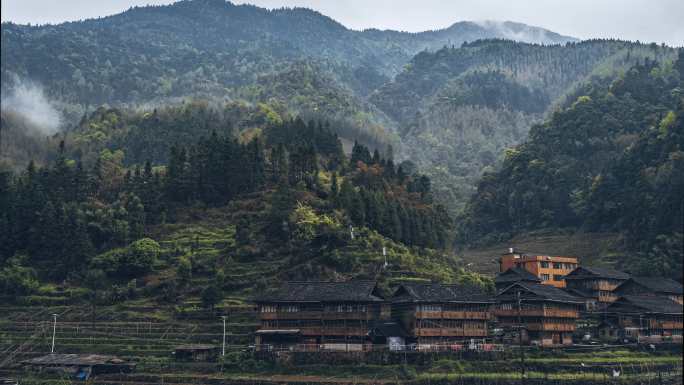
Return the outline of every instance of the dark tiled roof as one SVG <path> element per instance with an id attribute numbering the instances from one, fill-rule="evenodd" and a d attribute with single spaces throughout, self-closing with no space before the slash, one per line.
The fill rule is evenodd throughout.
<path id="1" fill-rule="evenodd" d="M 646 288 L 656 293 L 679 294 L 680 296 L 683 292 L 682 284 L 670 279 L 662 277 L 631 277 L 631 279 L 623 283 L 621 286 L 630 283 L 630 281 Z M 619 291 L 620 287 L 615 290 Z"/>
<path id="2" fill-rule="evenodd" d="M 683 314 L 683 306 L 667 298 L 646 296 L 636 296 L 626 295 L 609 305 L 608 310 L 615 309 L 625 305 L 630 305 L 642 309 L 647 312 L 654 313 L 679 314 Z"/>
<path id="3" fill-rule="evenodd" d="M 392 299 L 393 302 L 493 302 L 493 299 L 479 287 L 472 285 L 456 285 L 433 283 L 402 283 L 395 292 Z"/>
<path id="4" fill-rule="evenodd" d="M 583 302 L 582 298 L 579 298 L 561 289 L 548 285 L 543 285 L 543 284 L 521 281 L 513 284 L 500 292 L 497 296 L 502 299 L 511 296 L 511 289 L 517 286 L 539 298 L 551 301 L 564 302 L 571 302 L 578 303 Z"/>
<path id="5" fill-rule="evenodd" d="M 629 274 L 616 270 L 604 268 L 585 266 L 580 266 L 565 276 L 565 279 L 571 279 L 582 278 L 586 276 L 594 276 L 600 278 L 623 280 L 630 278 Z"/>
<path id="6" fill-rule="evenodd" d="M 341 301 L 364 302 L 379 302 L 384 300 L 375 294 L 376 281 L 354 280 L 345 282 L 307 282 L 301 281 L 284 283 L 281 287 L 271 292 L 268 292 L 256 298 L 254 302 L 324 302 Z"/>
<path id="7" fill-rule="evenodd" d="M 596 296 L 589 292 L 583 290 L 577 289 L 571 289 L 567 288 L 564 290 L 572 295 L 582 298 L 596 298 L 594 297 Z"/>
<path id="8" fill-rule="evenodd" d="M 497 275 L 495 279 L 495 283 L 497 284 L 522 281 L 528 281 L 541 282 L 541 279 L 536 276 L 523 268 L 519 267 L 513 267 L 515 268 L 510 268 L 504 272 Z"/>
<path id="9" fill-rule="evenodd" d="M 129 364 L 121 359 L 114 356 L 93 354 L 57 354 L 55 353 L 23 361 L 24 364 L 39 365 L 75 366 L 80 365 L 86 366 L 91 365 L 116 365 Z"/>

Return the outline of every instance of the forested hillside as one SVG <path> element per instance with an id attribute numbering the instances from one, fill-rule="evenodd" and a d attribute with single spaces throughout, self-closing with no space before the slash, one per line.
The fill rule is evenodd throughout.
<path id="1" fill-rule="evenodd" d="M 681 121 L 681 54 L 671 47 L 614 40 L 581 41 L 524 24 L 459 22 L 446 29 L 416 33 L 375 30 L 354 31 L 315 11 L 300 8 L 271 10 L 217 0 L 188 0 L 165 6 L 136 7 L 115 16 L 55 25 L 32 26 L 3 23 L 1 76 L 3 99 L 0 152 L 3 286 L 32 294 L 39 280 L 66 280 L 76 285 L 88 285 L 88 274 L 122 284 L 125 280 L 182 275 L 189 262 L 205 279 L 244 262 L 233 286 L 221 281 L 221 289 L 253 289 L 252 263 L 272 262 L 272 279 L 298 278 L 301 273 L 323 277 L 380 275 L 378 250 L 388 247 L 398 270 L 454 280 L 466 276 L 449 250 L 454 245 L 482 245 L 538 229 L 622 233 L 630 249 L 620 263 L 632 271 L 655 273 L 640 265 L 640 255 L 658 255 L 660 273 L 682 266 L 675 249 L 681 244 Z M 194 257 L 192 237 L 211 240 L 207 253 Z"/>
<path id="2" fill-rule="evenodd" d="M 515 145 L 524 140 L 530 127 L 544 118 L 546 112 L 563 103 L 565 96 L 596 77 L 611 78 L 644 58 L 666 61 L 675 58 L 675 51 L 669 47 L 608 40 L 595 40 L 561 45 L 545 46 L 498 40 L 486 40 L 416 55 L 403 72 L 372 95 L 372 102 L 398 122 L 405 156 L 418 164 L 419 168 L 435 180 L 437 197 L 450 204 L 453 213 L 457 213 L 474 191 L 476 182 L 487 167 L 496 167 L 505 148 Z"/>
<path id="3" fill-rule="evenodd" d="M 523 144 L 507 151 L 501 169 L 485 174 L 459 223 L 461 240 L 465 242 L 490 241 L 525 231 L 547 227 L 576 228 L 588 231 L 618 231 L 624 233 L 629 247 L 628 258 L 619 261 L 626 269 L 643 274 L 669 275 L 681 279 L 682 265 L 682 234 L 684 211 L 684 103 L 682 91 L 684 56 L 680 51 L 678 61 L 661 63 L 647 60 L 631 68 L 613 82 L 597 82 L 566 107 L 556 112 L 545 122 L 532 128 L 529 139 Z"/>
<path id="4" fill-rule="evenodd" d="M 433 49 L 449 44 L 489 37 L 529 36 L 531 42 L 556 43 L 574 40 L 548 31 L 515 23 L 493 24 L 458 23 L 446 29 L 415 34 L 380 30 L 354 31 L 317 12 L 302 8 L 269 10 L 248 5 L 237 5 L 221 0 L 186 0 L 167 6 L 133 8 L 121 14 L 103 18 L 57 25 L 27 26 L 4 23 L 2 27 L 2 81 L 8 81 L 11 74 L 29 78 L 46 86 L 51 96 L 73 103 L 98 105 L 104 103 L 129 102 L 145 102 L 158 97 L 185 96 L 197 93 L 224 96 L 228 87 L 253 83 L 260 74 L 272 72 L 291 60 L 310 59 L 349 67 L 351 80 L 344 82 L 362 94 L 372 90 L 366 88 L 368 84 L 380 84 L 399 71 L 414 54 L 425 49 Z"/>
<path id="5" fill-rule="evenodd" d="M 228 277 L 240 275 L 235 270 L 240 263 L 280 266 L 268 279 L 357 277 L 390 278 L 392 270 L 412 272 L 421 277 L 451 280 L 476 279 L 459 269 L 457 260 L 447 252 L 453 225 L 443 208 L 432 202 L 429 178 L 405 172 L 403 167 L 357 143 L 348 159 L 330 123 L 293 119 L 269 123 L 258 136 L 237 137 L 229 130 L 218 130 L 224 124 L 219 111 L 202 104 L 152 112 L 145 116 L 126 111 L 100 109 L 83 121 L 77 140 L 60 143 L 55 160 L 42 168 L 32 163 L 21 173 L 2 172 L 0 178 L 0 255 L 3 267 L 0 271 L 0 286 L 6 294 L 33 295 L 42 281 L 66 281 L 72 286 L 100 288 L 105 281 L 113 285 L 107 294 L 116 297 L 125 286 L 164 299 L 172 289 L 177 296 L 190 287 L 182 286 L 192 274 L 205 278 L 207 297 L 224 290 L 255 289 L 256 280 L 232 281 Z M 203 137 L 195 130 L 196 139 L 182 138 L 182 130 L 166 155 L 136 152 L 136 145 L 145 146 L 147 139 L 190 123 L 208 130 Z M 200 233 L 205 237 L 207 232 L 220 234 L 222 241 L 203 252 L 197 252 Z M 199 226 L 203 229 L 189 243 L 172 241 Z M 102 149 L 80 139 L 88 137 L 104 139 Z M 382 247 L 387 249 L 390 266 L 382 266 Z M 216 216 L 216 220 L 199 221 L 195 218 Z M 149 137 L 135 136 L 147 132 Z"/>

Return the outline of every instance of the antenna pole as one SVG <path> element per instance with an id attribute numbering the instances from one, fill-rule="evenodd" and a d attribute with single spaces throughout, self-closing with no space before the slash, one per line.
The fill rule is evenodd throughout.
<path id="1" fill-rule="evenodd" d="M 225 352 L 226 336 L 226 316 L 221 316 L 223 323 L 223 330 L 222 349 L 222 356 L 225 356 Z"/>
<path id="2" fill-rule="evenodd" d="M 57 314 L 52 314 L 53 318 L 53 331 L 51 349 L 51 354 L 54 353 L 55 341 L 56 328 L 56 324 Z"/>

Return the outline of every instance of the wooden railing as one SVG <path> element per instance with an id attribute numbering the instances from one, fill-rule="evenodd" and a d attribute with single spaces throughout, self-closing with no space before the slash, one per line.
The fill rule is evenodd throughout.
<path id="1" fill-rule="evenodd" d="M 471 319 L 486 320 L 491 318 L 491 313 L 487 311 L 417 311 L 415 317 L 419 319 Z"/>
<path id="2" fill-rule="evenodd" d="M 485 338 L 488 334 L 486 329 L 462 328 L 416 328 L 415 331 L 415 337 L 434 337 L 438 336 L 451 337 L 478 337 Z"/>
<path id="3" fill-rule="evenodd" d="M 683 322 L 671 321 L 650 321 L 649 324 L 649 328 L 652 329 L 680 329 L 680 330 L 684 328 L 684 324 Z"/>
<path id="4" fill-rule="evenodd" d="M 332 312 L 310 311 L 303 311 L 299 312 L 283 312 L 263 313 L 259 313 L 260 320 L 276 320 L 280 319 L 285 320 L 290 320 L 305 319 L 309 320 L 313 319 L 334 320 L 366 320 L 379 319 L 379 312 Z"/>
<path id="5" fill-rule="evenodd" d="M 554 309 L 523 309 L 519 314 L 523 317 L 548 317 L 571 318 L 578 318 L 580 313 L 576 310 Z M 498 309 L 494 311 L 495 316 L 508 317 L 518 317 L 518 309 Z"/>
<path id="6" fill-rule="evenodd" d="M 555 331 L 568 332 L 572 332 L 576 330 L 576 326 L 573 324 L 565 324 L 543 323 L 535 323 L 531 324 L 525 324 L 525 329 L 532 331 Z"/>
<path id="7" fill-rule="evenodd" d="M 322 335 L 337 336 L 366 336 L 368 332 L 368 328 L 352 327 L 301 327 L 297 329 L 299 329 L 302 335 L 307 336 L 318 336 Z"/>

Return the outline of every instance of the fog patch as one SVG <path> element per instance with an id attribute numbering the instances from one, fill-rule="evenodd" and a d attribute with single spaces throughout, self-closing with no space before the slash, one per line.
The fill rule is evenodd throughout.
<path id="1" fill-rule="evenodd" d="M 493 32 L 503 38 L 521 42 L 541 44 L 547 44 L 562 43 L 568 41 L 575 41 L 575 38 L 560 35 L 542 28 L 529 26 L 525 24 L 506 21 L 507 22 L 489 20 L 483 21 L 475 21 L 476 24 Z"/>
<path id="2" fill-rule="evenodd" d="M 50 135 L 56 133 L 59 129 L 63 121 L 62 115 L 55 107 L 53 103 L 49 100 L 41 86 L 29 80 L 23 80 L 16 77 L 11 87 L 3 88 L 1 102 L 1 107 L 3 111 L 10 111 L 16 113 L 35 125 L 42 133 Z"/>

